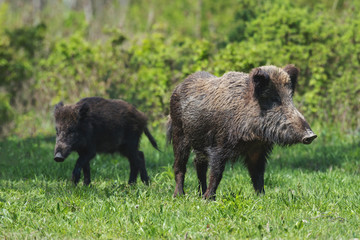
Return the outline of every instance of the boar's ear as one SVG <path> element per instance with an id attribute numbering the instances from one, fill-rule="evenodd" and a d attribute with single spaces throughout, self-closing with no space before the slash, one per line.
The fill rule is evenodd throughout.
<path id="1" fill-rule="evenodd" d="M 297 80 L 299 73 L 299 69 L 293 65 L 291 64 L 290 64 L 286 66 L 282 69 L 287 73 L 288 73 L 289 77 L 290 77 L 292 92 L 293 95 L 294 93 L 297 82 Z"/>
<path id="2" fill-rule="evenodd" d="M 79 113 L 80 119 L 84 119 L 86 117 L 89 110 L 89 105 L 87 103 L 83 103 L 85 104 L 82 104 L 79 110 Z"/>
<path id="3" fill-rule="evenodd" d="M 260 68 L 256 68 L 252 70 L 250 74 L 250 78 L 254 85 L 254 93 L 257 98 L 261 97 L 262 93 L 267 89 L 270 81 L 270 77 L 267 72 Z"/>

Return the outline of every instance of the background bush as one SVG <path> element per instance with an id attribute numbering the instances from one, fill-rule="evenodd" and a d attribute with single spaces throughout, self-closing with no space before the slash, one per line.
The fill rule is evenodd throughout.
<path id="1" fill-rule="evenodd" d="M 205 70 L 219 76 L 228 71 L 249 71 L 254 67 L 271 64 L 281 66 L 292 63 L 299 67 L 301 71 L 295 102 L 310 122 L 325 123 L 335 126 L 340 126 L 343 130 L 360 128 L 360 35 L 360 4 L 356 1 L 321 1 L 315 2 L 304 0 L 289 1 L 241 0 L 212 1 L 208 0 L 189 1 L 140 0 L 134 1 L 121 0 L 83 1 L 78 0 L 56 1 L 36 0 L 32 1 L 8 0 L 0 3 L 0 133 L 2 137 L 11 135 L 28 136 L 36 134 L 53 134 L 52 111 L 54 105 L 61 100 L 67 103 L 74 103 L 81 98 L 94 95 L 113 98 L 121 98 L 133 104 L 148 115 L 153 126 L 164 123 L 169 110 L 169 98 L 174 87 L 188 75 L 196 71 Z"/>

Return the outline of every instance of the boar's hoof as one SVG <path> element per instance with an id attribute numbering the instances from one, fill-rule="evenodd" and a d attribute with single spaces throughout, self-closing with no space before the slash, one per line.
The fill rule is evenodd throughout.
<path id="1" fill-rule="evenodd" d="M 313 133 L 303 138 L 302 141 L 303 144 L 310 144 L 317 136 L 317 135 Z"/>
<path id="2" fill-rule="evenodd" d="M 55 161 L 58 162 L 63 162 L 65 159 L 61 153 L 59 152 L 57 152 L 54 158 Z"/>
<path id="3" fill-rule="evenodd" d="M 176 189 L 173 195 L 174 198 L 176 198 L 176 197 L 185 195 L 185 193 L 181 188 L 180 190 Z"/>
<path id="4" fill-rule="evenodd" d="M 216 196 L 214 195 L 208 195 L 204 194 L 202 198 L 205 200 L 215 201 L 216 200 Z"/>

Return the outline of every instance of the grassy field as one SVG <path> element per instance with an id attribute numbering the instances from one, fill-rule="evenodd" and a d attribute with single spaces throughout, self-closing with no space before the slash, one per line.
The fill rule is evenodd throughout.
<path id="1" fill-rule="evenodd" d="M 0 143 L 0 239 L 48 238 L 53 239 L 151 239 L 159 238 L 168 239 L 225 239 L 246 238 L 257 239 L 261 238 L 280 239 L 351 239 L 360 238 L 360 133 L 344 135 L 319 128 L 315 130 L 319 137 L 309 146 L 298 145 L 288 148 L 275 148 L 265 174 L 265 195 L 257 196 L 253 190 L 249 175 L 240 162 L 227 166 L 223 178 L 218 189 L 216 201 L 204 201 L 198 196 L 196 175 L 191 161 L 189 161 L 185 184 L 186 196 L 174 199 L 172 196 L 175 184 L 172 169 L 173 157 L 171 147 L 166 147 L 163 134 L 155 134 L 163 152 L 156 152 L 146 139 L 142 140 L 141 148 L 144 152 L 147 160 L 147 169 L 152 180 L 150 186 L 145 186 L 139 179 L 136 185 L 128 187 L 129 166 L 127 160 L 116 155 L 99 155 L 91 161 L 92 186 L 86 187 L 80 184 L 75 188 L 70 181 L 71 173 L 77 156 L 74 152 L 64 163 L 56 163 L 53 158 L 54 137 L 39 137 L 28 139 L 9 138 Z"/>

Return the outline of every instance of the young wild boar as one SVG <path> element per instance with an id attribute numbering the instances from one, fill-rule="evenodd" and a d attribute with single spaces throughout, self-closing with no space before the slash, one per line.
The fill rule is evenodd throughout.
<path id="1" fill-rule="evenodd" d="M 54 156 L 54 160 L 58 162 L 63 162 L 66 157 L 73 151 L 77 152 L 79 156 L 72 174 L 72 179 L 76 186 L 79 181 L 82 168 L 84 175 L 84 185 L 90 184 L 90 160 L 98 153 L 111 153 L 118 152 L 127 157 L 130 163 L 130 173 L 129 184 L 135 183 L 139 172 L 143 182 L 148 183 L 149 178 L 145 166 L 144 153 L 138 150 L 140 137 L 144 131 L 154 148 L 158 149 L 156 142 L 146 126 L 147 120 L 146 116 L 129 103 L 121 100 L 108 100 L 98 97 L 83 98 L 77 104 L 64 106 L 62 102 L 56 105 L 54 113 L 56 128 L 56 142 Z"/>
<path id="2" fill-rule="evenodd" d="M 313 132 L 303 116 L 295 107 L 292 100 L 299 72 L 295 66 L 288 65 L 282 69 L 274 66 L 264 66 L 253 69 L 250 74 L 239 72 L 228 72 L 221 77 L 217 77 L 206 72 L 198 72 L 191 75 L 173 91 L 170 102 L 170 116 L 168 124 L 168 141 L 172 141 L 175 158 L 174 167 L 176 186 L 174 196 L 185 194 L 183 188 L 187 162 L 191 147 L 196 155 L 194 162 L 199 182 L 199 192 L 201 186 L 203 198 L 215 198 L 216 191 L 221 179 L 227 160 L 236 160 L 239 156 L 243 156 L 245 164 L 249 172 L 255 191 L 259 193 L 264 193 L 264 175 L 266 162 L 274 144 L 286 146 L 298 143 L 309 144 L 317 137 Z M 208 166 L 210 166 L 209 186 L 207 188 L 206 177 Z"/>

